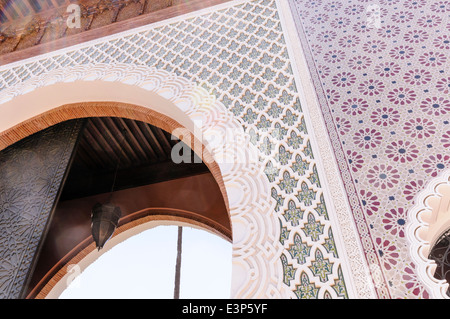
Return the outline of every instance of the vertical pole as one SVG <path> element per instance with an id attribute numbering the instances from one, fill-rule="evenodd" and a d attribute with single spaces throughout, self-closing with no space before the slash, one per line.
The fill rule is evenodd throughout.
<path id="1" fill-rule="evenodd" d="M 180 285 L 181 265 L 182 245 L 182 228 L 180 225 L 178 228 L 177 253 L 176 265 L 175 274 L 175 280 L 174 295 L 174 299 L 179 299 L 180 293 Z"/>

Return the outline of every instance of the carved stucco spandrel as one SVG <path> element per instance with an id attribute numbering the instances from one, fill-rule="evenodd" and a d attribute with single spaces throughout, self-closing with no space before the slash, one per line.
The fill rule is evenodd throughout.
<path id="1" fill-rule="evenodd" d="M 0 152 L 0 299 L 11 299 L 22 298 L 21 294 L 32 267 L 35 254 L 38 249 L 48 221 L 54 207 L 57 196 L 80 130 L 81 122 L 76 120 L 52 127 L 23 139 Z"/>

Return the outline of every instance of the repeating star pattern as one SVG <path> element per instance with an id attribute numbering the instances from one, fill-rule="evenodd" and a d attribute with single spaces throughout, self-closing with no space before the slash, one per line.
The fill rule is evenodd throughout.
<path id="1" fill-rule="evenodd" d="M 335 150 L 342 149 L 343 157 L 338 158 L 342 175 L 345 183 L 354 185 L 355 192 L 348 194 L 368 262 L 380 266 L 385 283 L 376 287 L 379 297 L 404 298 L 428 298 L 429 294 L 417 279 L 408 249 L 408 244 L 405 234 L 408 210 L 414 205 L 414 196 L 433 178 L 450 166 L 450 156 L 448 152 L 450 131 L 449 64 L 450 1 L 446 0 L 436 1 L 414 0 L 382 0 L 378 1 L 358 0 L 335 1 L 331 0 L 292 0 L 291 7 L 297 23 L 298 34 L 303 44 L 318 96 L 322 98 L 321 108 L 323 113 L 331 115 L 326 125 Z"/>

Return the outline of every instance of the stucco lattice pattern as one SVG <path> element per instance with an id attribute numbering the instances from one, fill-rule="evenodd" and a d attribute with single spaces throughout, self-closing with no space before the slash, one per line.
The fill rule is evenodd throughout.
<path id="1" fill-rule="evenodd" d="M 212 94 L 240 120 L 254 145 L 260 149 L 261 165 L 270 183 L 272 196 L 280 222 L 280 243 L 285 247 L 279 263 L 284 274 L 283 285 L 288 286 L 292 298 L 347 298 L 348 294 L 343 274 L 342 267 L 346 267 L 335 243 L 315 159 L 312 150 L 310 137 L 302 110 L 275 1 L 271 0 L 259 0 L 246 2 L 213 12 L 145 30 L 135 34 L 119 37 L 2 71 L 0 75 L 0 85 L 5 88 L 53 69 L 89 63 L 126 63 L 156 67 L 186 78 L 200 85 Z"/>
<path id="2" fill-rule="evenodd" d="M 449 52 L 449 22 L 450 1 L 400 0 L 360 1 L 306 0 L 296 0 L 291 2 L 293 13 L 297 21 L 298 32 L 303 43 L 330 137 L 337 157 L 367 261 L 371 267 L 381 270 L 383 279 L 376 285 L 378 296 L 382 298 L 428 298 L 429 294 L 417 277 L 414 264 L 410 258 L 406 233 L 407 213 L 414 204 L 414 198 L 432 178 L 437 176 L 450 166 L 450 157 L 448 150 L 450 145 Z"/>

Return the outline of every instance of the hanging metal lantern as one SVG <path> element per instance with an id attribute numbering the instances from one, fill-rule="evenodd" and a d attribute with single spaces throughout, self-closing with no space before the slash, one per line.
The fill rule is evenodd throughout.
<path id="1" fill-rule="evenodd" d="M 103 204 L 98 203 L 93 207 L 91 217 L 92 221 L 91 226 L 92 231 L 92 235 L 96 244 L 97 249 L 100 250 L 109 239 L 110 239 L 118 225 L 118 223 L 122 213 L 120 207 L 119 207 L 110 202 Z"/>
<path id="2" fill-rule="evenodd" d="M 91 224 L 92 235 L 97 247 L 98 251 L 102 248 L 106 242 L 110 239 L 118 225 L 119 220 L 122 214 L 120 208 L 112 203 L 112 199 L 118 170 L 120 165 L 120 158 L 119 156 L 116 166 L 112 185 L 109 198 L 104 204 L 99 203 L 95 204 L 92 209 L 91 216 L 92 223 Z M 126 129 L 122 129 L 122 141 L 124 140 L 127 133 Z"/>

